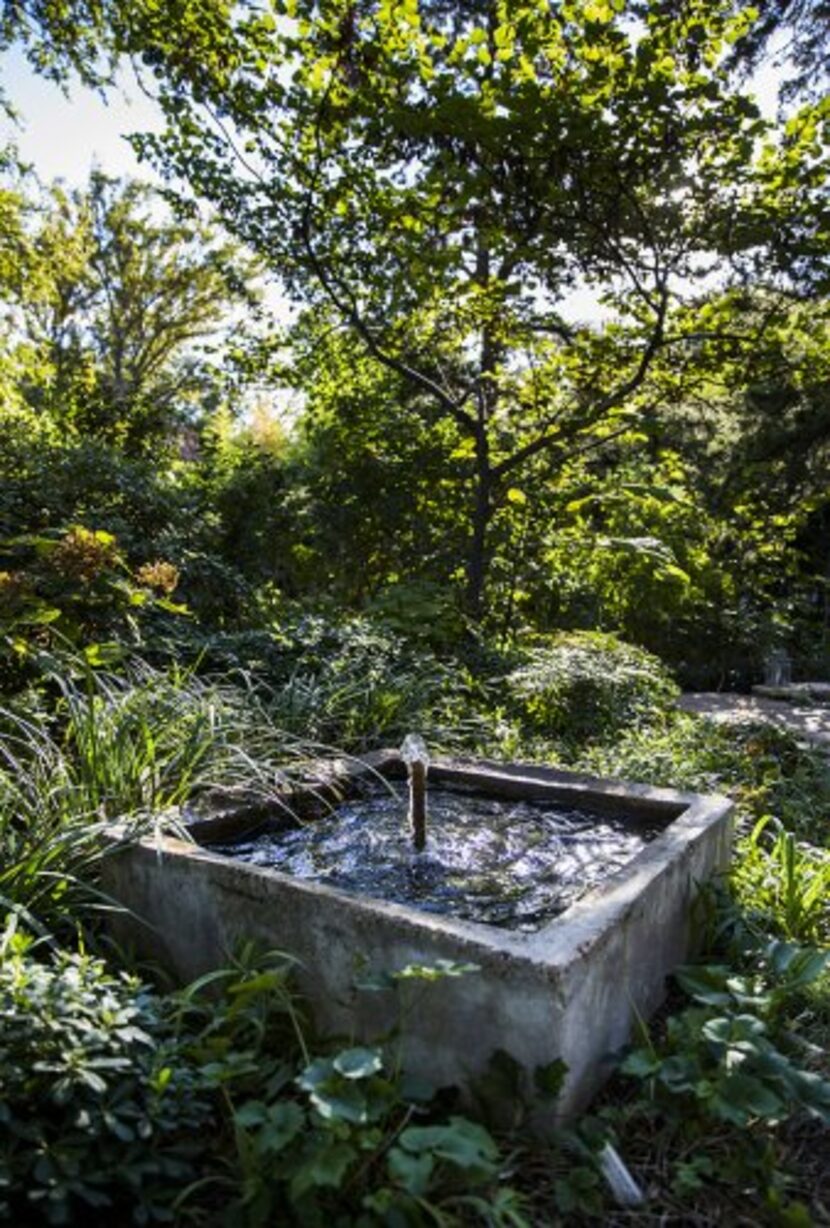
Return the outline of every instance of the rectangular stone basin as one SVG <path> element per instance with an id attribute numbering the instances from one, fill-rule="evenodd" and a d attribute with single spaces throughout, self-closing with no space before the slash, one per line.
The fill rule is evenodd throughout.
<path id="1" fill-rule="evenodd" d="M 394 1026 L 399 1010 L 395 992 L 355 992 L 355 974 L 380 973 L 443 960 L 477 965 L 477 971 L 429 984 L 407 982 L 407 991 L 419 999 L 407 1017 L 401 1040 L 403 1068 L 438 1085 L 469 1087 L 486 1068 L 494 1051 L 505 1051 L 522 1066 L 531 1089 L 534 1069 L 561 1058 L 569 1069 L 554 1108 L 560 1121 L 580 1111 L 610 1072 L 613 1056 L 628 1042 L 635 1019 L 648 1017 L 663 1000 L 667 975 L 690 954 L 695 944 L 694 902 L 701 884 L 727 868 L 731 849 L 731 802 L 725 799 L 589 777 L 533 765 L 445 760 L 430 764 L 429 782 L 472 788 L 490 796 L 551 801 L 638 824 L 657 824 L 662 830 L 631 861 L 543 927 L 529 934 L 447 917 L 346 892 L 211 852 L 210 840 L 228 841 L 262 821 L 263 813 L 243 809 L 194 825 L 199 845 L 172 838 L 135 844 L 105 859 L 105 888 L 135 915 L 120 922 L 120 932 L 142 953 L 160 961 L 184 981 L 222 964 L 243 940 L 287 952 L 300 959 L 299 980 L 321 1032 L 372 1042 Z M 387 777 L 404 775 L 398 755 L 383 752 L 369 766 Z M 368 769 L 342 767 L 329 780 L 353 779 Z"/>

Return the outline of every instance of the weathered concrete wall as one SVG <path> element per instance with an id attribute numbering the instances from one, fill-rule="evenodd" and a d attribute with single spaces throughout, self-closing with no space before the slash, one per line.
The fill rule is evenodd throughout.
<path id="1" fill-rule="evenodd" d="M 353 983 L 359 964 L 374 973 L 442 959 L 478 964 L 479 972 L 433 984 L 406 982 L 405 996 L 419 1000 L 406 1018 L 401 1044 L 404 1065 L 439 1085 L 462 1082 L 484 1070 L 494 1050 L 505 1049 L 529 1071 L 560 1057 L 570 1069 L 556 1109 L 563 1118 L 583 1107 L 609 1071 L 609 1057 L 628 1041 L 635 1013 L 646 1018 L 662 1000 L 666 975 L 685 958 L 694 940 L 690 918 L 697 885 L 729 864 L 731 804 L 721 798 L 704 798 L 574 776 L 541 768 L 443 765 L 433 775 L 472 781 L 491 791 L 556 792 L 559 801 L 606 810 L 614 803 L 634 820 L 663 815 L 672 822 L 629 865 L 537 933 L 520 934 L 359 897 L 220 856 L 177 840 L 134 846 L 106 860 L 106 889 L 151 925 L 122 920 L 119 931 L 185 981 L 219 965 L 243 939 L 290 953 L 301 961 L 299 979 L 322 1031 L 371 1040 L 388 1031 L 398 1018 L 394 993 L 355 994 Z"/>

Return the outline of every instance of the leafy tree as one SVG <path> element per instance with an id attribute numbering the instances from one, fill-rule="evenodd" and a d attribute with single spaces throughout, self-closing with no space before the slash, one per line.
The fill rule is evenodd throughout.
<path id="1" fill-rule="evenodd" d="M 765 591 L 786 547 L 819 502 L 826 418 L 825 320 L 815 302 L 830 283 L 826 227 L 827 109 L 820 101 L 796 111 L 777 128 L 761 125 L 750 103 L 731 92 L 730 73 L 766 51 L 777 22 L 821 35 L 820 0 L 762 5 L 757 19 L 726 4 L 507 6 L 491 2 L 276 4 L 271 18 L 254 5 L 191 0 L 172 11 L 152 3 L 96 8 L 25 3 L 9 11 L 33 49 L 50 42 L 46 71 L 77 66 L 78 32 L 98 30 L 98 48 L 130 49 L 157 73 L 172 129 L 155 151 L 212 200 L 312 310 L 298 340 L 306 352 L 304 445 L 288 491 L 275 492 L 286 471 L 242 456 L 228 481 L 225 513 L 234 552 L 251 547 L 253 564 L 273 555 L 235 514 L 243 506 L 265 506 L 269 488 L 293 532 L 294 550 L 277 552 L 280 585 L 329 589 L 361 602 L 406 579 L 453 578 L 452 558 L 466 551 L 468 608 L 480 614 L 486 573 L 499 626 L 510 630 L 523 611 L 538 621 L 591 621 L 591 610 L 653 643 L 649 605 L 663 627 L 721 604 L 746 610 L 744 590 Z M 568 293 L 580 284 L 603 296 L 617 318 L 602 330 L 573 322 Z M 646 492 L 656 467 L 672 497 Z M 683 481 L 663 480 L 676 463 Z"/>
<path id="2" fill-rule="evenodd" d="M 625 434 L 656 355 L 690 340 L 668 327 L 680 288 L 713 269 L 717 249 L 748 259 L 765 241 L 758 224 L 781 194 L 771 181 L 762 193 L 752 158 L 764 131 L 753 103 L 731 89 L 724 63 L 727 44 L 740 36 L 750 18 L 731 18 L 711 3 L 686 5 L 679 16 L 653 6 L 636 26 L 630 4 L 589 1 L 561 5 L 337 2 L 277 4 L 274 17 L 249 4 L 228 6 L 203 0 L 176 14 L 175 29 L 156 8 L 137 11 L 133 36 L 156 73 L 169 124 L 167 136 L 142 143 L 216 205 L 225 223 L 280 272 L 289 290 L 359 338 L 370 356 L 417 390 L 412 413 L 424 414 L 427 400 L 460 436 L 465 453 L 466 605 L 473 617 L 482 616 L 495 517 L 521 486 L 529 461 L 545 452 L 560 466 Z M 617 316 L 603 331 L 568 320 L 568 297 L 579 284 L 593 287 Z"/>
<path id="3" fill-rule="evenodd" d="M 175 430 L 221 394 L 220 366 L 212 357 L 210 342 L 227 322 L 234 303 L 250 302 L 251 261 L 205 226 L 161 218 L 152 190 L 136 182 L 123 184 L 95 172 L 87 189 L 70 193 L 55 185 L 22 238 L 28 271 L 19 288 L 16 311 L 7 328 L 5 353 L 22 364 L 21 389 L 26 402 L 72 436 L 90 436 L 118 446 L 128 455 L 138 455 L 170 443 Z"/>
<path id="4" fill-rule="evenodd" d="M 443 416 L 433 400 L 396 373 L 375 362 L 353 335 L 319 328 L 311 320 L 302 325 L 309 334 L 304 345 L 313 357 L 296 364 L 291 375 L 305 393 L 305 405 L 297 425 L 291 460 L 292 505 L 295 510 L 295 560 L 305 591 L 329 592 L 350 607 L 361 607 L 401 584 L 432 583 L 448 586 L 454 582 L 464 547 L 464 508 L 458 487 L 468 461 L 456 424 Z"/>

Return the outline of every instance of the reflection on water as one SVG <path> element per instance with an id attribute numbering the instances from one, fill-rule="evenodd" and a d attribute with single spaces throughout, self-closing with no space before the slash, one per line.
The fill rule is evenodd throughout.
<path id="1" fill-rule="evenodd" d="M 657 831 L 540 802 L 495 799 L 442 788 L 430 788 L 427 847 L 422 853 L 414 852 L 406 821 L 406 800 L 385 790 L 340 805 L 334 815 L 299 828 L 216 849 L 226 855 L 354 892 L 434 912 L 519 930 L 534 930 L 563 911 L 584 892 L 602 882 L 632 858 Z"/>

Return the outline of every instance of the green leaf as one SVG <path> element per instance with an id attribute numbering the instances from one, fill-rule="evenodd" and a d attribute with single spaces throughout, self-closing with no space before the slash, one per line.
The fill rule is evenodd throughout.
<path id="1" fill-rule="evenodd" d="M 753 1042 L 764 1034 L 766 1030 L 764 1023 L 755 1016 L 747 1015 L 737 1015 L 719 1017 L 707 1020 L 703 1025 L 701 1030 L 704 1037 L 716 1044 L 723 1045 L 729 1045 L 739 1041 L 749 1041 Z"/>
<path id="2" fill-rule="evenodd" d="M 376 993 L 387 992 L 396 988 L 396 980 L 394 975 L 387 972 L 360 974 L 355 976 L 353 983 L 355 988 L 363 992 Z"/>
<path id="3" fill-rule="evenodd" d="M 786 1101 L 759 1080 L 749 1075 L 739 1073 L 730 1075 L 721 1082 L 719 1090 L 720 1098 L 748 1117 L 755 1117 L 776 1119 L 786 1111 Z"/>
<path id="4" fill-rule="evenodd" d="M 348 1079 L 361 1079 L 366 1078 L 382 1070 L 382 1058 L 379 1050 L 364 1048 L 354 1048 L 340 1052 L 334 1059 L 333 1064 L 335 1070 Z"/>
<path id="5" fill-rule="evenodd" d="M 452 961 L 445 959 L 438 959 L 432 964 L 411 964 L 404 967 L 391 974 L 396 980 L 421 980 L 427 982 L 435 982 L 445 978 L 455 978 L 479 971 L 481 966 L 472 963 Z"/>
<path id="6" fill-rule="evenodd" d="M 62 617 L 62 611 L 58 608 L 39 603 L 35 608 L 27 609 L 25 613 L 18 621 L 24 625 L 40 626 L 41 625 L 50 625 Z"/>
<path id="7" fill-rule="evenodd" d="M 248 1101 L 234 1112 L 234 1123 L 246 1129 L 263 1125 L 268 1119 L 268 1107 L 260 1101 Z"/>
<path id="8" fill-rule="evenodd" d="M 314 1093 L 318 1088 L 327 1084 L 335 1073 L 332 1058 L 317 1058 L 306 1067 L 298 1077 L 296 1081 L 298 1086 L 303 1090 Z"/>
<path id="9" fill-rule="evenodd" d="M 291 1181 L 291 1194 L 295 1199 L 299 1199 L 312 1188 L 323 1187 L 337 1188 L 343 1180 L 347 1171 L 358 1155 L 354 1147 L 347 1143 L 334 1140 L 328 1141 L 316 1149 L 310 1158 L 300 1166 Z"/>
<path id="10" fill-rule="evenodd" d="M 126 654 L 127 650 L 124 645 L 114 642 L 88 644 L 83 650 L 83 658 L 90 667 L 99 667 L 111 665 L 122 659 Z"/>
<path id="11" fill-rule="evenodd" d="M 434 1157 L 427 1152 L 420 1154 L 412 1154 L 400 1147 L 394 1147 L 390 1150 L 387 1160 L 387 1167 L 390 1179 L 403 1188 L 414 1197 L 422 1197 L 427 1193 L 435 1165 Z"/>
<path id="12" fill-rule="evenodd" d="M 534 1073 L 534 1083 L 537 1091 L 543 1098 L 554 1098 L 559 1095 L 568 1071 L 568 1065 L 561 1059 L 557 1059 L 545 1065 L 536 1066 Z"/>
<path id="13" fill-rule="evenodd" d="M 637 1078 L 644 1079 L 653 1076 L 660 1068 L 662 1061 L 647 1049 L 639 1049 L 627 1055 L 620 1065 L 620 1071 L 624 1074 Z"/>
<path id="14" fill-rule="evenodd" d="M 282 1150 L 297 1137 L 306 1123 L 306 1115 L 301 1106 L 292 1101 L 281 1101 L 269 1109 L 268 1117 L 259 1134 L 258 1142 L 261 1150 L 275 1153 Z"/>
<path id="15" fill-rule="evenodd" d="M 790 992 L 804 988 L 818 979 L 830 964 L 830 949 L 822 950 L 780 942 L 775 942 L 766 951 L 773 971 L 784 980 L 783 988 Z"/>
<path id="16" fill-rule="evenodd" d="M 675 972 L 675 977 L 683 990 L 698 1001 L 708 1005 L 719 1006 L 729 1006 L 733 1001 L 732 996 L 726 988 L 726 983 L 731 973 L 731 969 L 716 964 L 706 966 L 692 966 L 682 967 Z"/>
<path id="17" fill-rule="evenodd" d="M 496 1169 L 499 1152 L 493 1140 L 485 1128 L 462 1117 L 451 1117 L 448 1125 L 409 1127 L 399 1137 L 399 1146 L 405 1151 L 417 1157 L 430 1152 L 436 1157 L 472 1174 L 491 1175 Z"/>
<path id="18" fill-rule="evenodd" d="M 158 608 L 166 612 L 178 615 L 189 616 L 191 613 L 190 609 L 185 605 L 174 602 L 167 598 L 159 597 L 154 600 L 154 605 Z"/>

